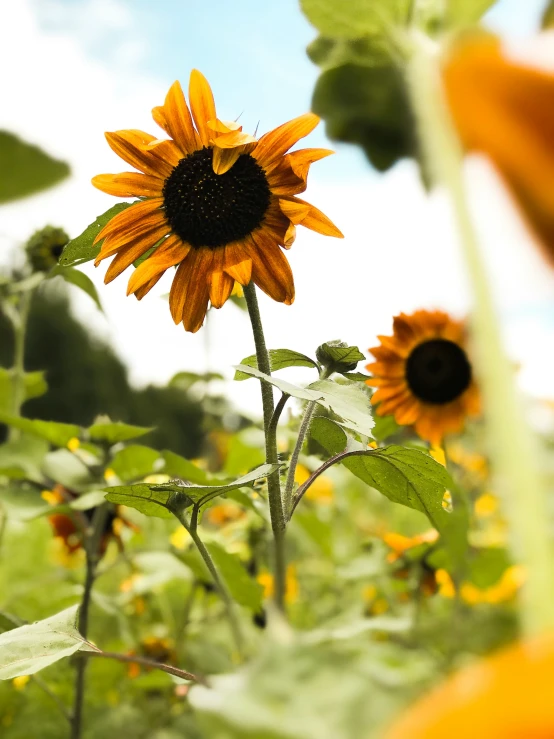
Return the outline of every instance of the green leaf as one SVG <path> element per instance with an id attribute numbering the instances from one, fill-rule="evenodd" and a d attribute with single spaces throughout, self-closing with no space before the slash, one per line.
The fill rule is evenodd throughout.
<path id="1" fill-rule="evenodd" d="M 0 367 L 0 411 L 4 411 L 8 412 L 11 411 L 14 388 L 14 370 Z M 41 371 L 25 373 L 24 380 L 24 401 L 34 398 L 39 397 L 46 393 L 48 388 L 45 378 L 45 373 Z"/>
<path id="2" fill-rule="evenodd" d="M 446 22 L 449 27 L 456 26 L 468 26 L 477 23 L 482 17 L 498 0 L 447 0 L 445 14 L 446 18 Z"/>
<path id="3" fill-rule="evenodd" d="M 206 472 L 194 464 L 189 460 L 169 450 L 163 450 L 161 455 L 165 462 L 162 472 L 172 477 L 176 477 L 188 482 L 195 484 L 204 485 L 209 484 L 210 479 Z"/>
<path id="4" fill-rule="evenodd" d="M 177 480 L 158 485 L 151 485 L 150 488 L 159 491 L 170 491 L 176 493 L 184 493 L 192 500 L 202 505 L 214 498 L 233 490 L 246 486 L 251 487 L 258 479 L 267 477 L 279 469 L 280 464 L 263 464 L 246 474 L 231 482 L 221 483 L 214 485 L 197 485 L 191 484 Z"/>
<path id="5" fill-rule="evenodd" d="M 38 147 L 25 142 L 13 134 L 6 131 L 0 131 L 0 204 L 28 196 L 57 184 L 70 174 L 69 166 L 65 162 L 52 158 Z"/>
<path id="6" fill-rule="evenodd" d="M 74 491 L 79 492 L 86 488 L 92 481 L 88 467 L 80 460 L 78 456 L 66 449 L 61 448 L 51 452 L 46 455 L 42 463 L 42 471 L 48 478 L 57 482 Z"/>
<path id="7" fill-rule="evenodd" d="M 111 461 L 110 466 L 121 480 L 126 482 L 140 479 L 159 470 L 154 467 L 160 458 L 160 453 L 157 451 L 148 447 L 139 445 L 130 445 L 116 453 Z"/>
<path id="8" fill-rule="evenodd" d="M 183 390 L 188 390 L 195 385 L 199 383 L 209 383 L 213 381 L 223 380 L 225 379 L 223 375 L 216 372 L 196 373 L 189 371 L 182 371 L 173 376 L 169 383 L 169 387 L 176 387 Z"/>
<path id="9" fill-rule="evenodd" d="M 319 346 L 316 351 L 316 356 L 319 362 L 325 367 L 332 372 L 345 373 L 354 371 L 359 361 L 363 361 L 365 357 L 356 346 L 348 346 L 346 343 L 339 340 L 334 340 L 325 343 Z"/>
<path id="10" fill-rule="evenodd" d="M 262 379 L 277 387 L 283 392 L 302 400 L 314 401 L 341 417 L 343 425 L 365 436 L 371 436 L 371 430 L 373 426 L 369 397 L 361 387 L 354 383 L 340 384 L 332 380 L 319 380 L 304 388 L 298 387 L 273 376 L 269 376 L 252 367 L 244 365 L 239 365 L 234 368 L 246 374 Z"/>
<path id="11" fill-rule="evenodd" d="M 0 679 L 5 680 L 24 675 L 31 675 L 60 660 L 80 650 L 95 651 L 94 647 L 85 642 L 76 627 L 78 606 L 76 605 L 41 621 L 13 629 L 0 635 Z"/>
<path id="12" fill-rule="evenodd" d="M 87 275 L 80 271 L 70 267 L 64 267 L 57 265 L 48 275 L 49 278 L 60 276 L 64 281 L 77 287 L 88 295 L 95 303 L 100 311 L 103 312 L 103 310 L 96 287 L 92 281 Z"/>
<path id="13" fill-rule="evenodd" d="M 5 509 L 9 519 L 21 521 L 30 521 L 52 511 L 52 506 L 48 505 L 41 495 L 38 487 L 24 480 L 16 480 L 0 487 L 0 502 Z"/>
<path id="14" fill-rule="evenodd" d="M 88 432 L 91 439 L 95 441 L 103 441 L 109 444 L 113 444 L 130 440 L 145 435 L 154 429 L 150 427 L 143 427 L 131 425 L 120 422 L 105 422 L 101 420 L 97 420 L 93 425 L 88 428 Z"/>
<path id="15" fill-rule="evenodd" d="M 375 418 L 375 426 L 373 432 L 374 438 L 379 441 L 383 441 L 399 431 L 401 427 L 397 424 L 393 415 L 380 416 L 376 415 Z"/>
<path id="16" fill-rule="evenodd" d="M 369 396 L 365 390 L 357 384 L 336 382 L 332 380 L 319 380 L 311 384 L 308 388 L 322 393 L 322 398 L 319 402 L 342 419 L 342 424 L 362 435 L 371 437 L 374 424 Z"/>
<path id="17" fill-rule="evenodd" d="M 47 441 L 37 437 L 23 434 L 20 438 L 6 442 L 0 446 L 0 475 L 15 479 L 25 478 L 43 485 L 43 478 L 41 466 L 43 459 L 49 448 Z"/>
<path id="18" fill-rule="evenodd" d="M 4 412 L 0 412 L 0 423 L 4 423 L 10 426 L 45 439 L 53 445 L 62 447 L 66 446 L 70 439 L 79 436 L 81 432 L 81 428 L 77 425 L 20 418 Z"/>
<path id="19" fill-rule="evenodd" d="M 325 121 L 327 135 L 330 139 L 360 145 L 371 163 L 378 171 L 386 171 L 401 158 L 412 156 L 415 151 L 414 140 L 415 128 L 402 77 L 398 69 L 392 63 L 378 66 L 361 66 L 357 64 L 349 63 L 324 71 L 317 81 L 312 100 L 312 110 Z"/>
<path id="20" fill-rule="evenodd" d="M 262 607 L 263 587 L 249 575 L 237 556 L 228 552 L 215 542 L 211 542 L 206 545 L 213 560 L 231 595 L 236 602 L 254 612 L 258 612 Z"/>
<path id="21" fill-rule="evenodd" d="M 309 367 L 313 367 L 318 368 L 318 363 L 305 355 L 289 349 L 278 349 L 276 350 L 269 350 L 270 368 L 272 372 L 292 366 Z M 242 360 L 241 364 L 258 369 L 256 354 L 252 355 Z M 251 375 L 238 370 L 235 374 L 234 379 L 239 381 L 248 379 Z"/>
<path id="22" fill-rule="evenodd" d="M 346 450 L 348 445 L 348 437 L 344 429 L 333 421 L 325 417 L 317 416 L 312 421 L 310 428 L 310 435 L 325 449 L 332 455 L 337 454 Z"/>
<path id="23" fill-rule="evenodd" d="M 333 38 L 326 36 L 318 36 L 307 48 L 307 53 L 312 62 L 325 70 L 349 64 L 372 67 L 388 65 L 391 60 L 391 50 L 386 38 L 378 35 L 367 35 L 351 39 Z"/>
<path id="24" fill-rule="evenodd" d="M 159 485 L 142 483 L 128 486 L 120 486 L 105 488 L 108 493 L 106 499 L 111 502 L 135 508 L 146 515 L 169 518 L 172 514 L 176 515 L 194 503 L 202 505 L 217 496 L 244 486 L 253 484 L 257 479 L 268 476 L 278 469 L 280 465 L 262 465 L 249 473 L 232 482 L 218 485 L 192 485 L 178 480 Z"/>
<path id="25" fill-rule="evenodd" d="M 193 501 L 182 492 L 178 493 L 165 491 L 155 490 L 154 486 L 143 483 L 126 486 L 117 486 L 105 488 L 107 494 L 105 499 L 112 503 L 133 508 L 147 516 L 163 518 L 170 518 L 177 513 L 192 505 Z"/>
<path id="26" fill-rule="evenodd" d="M 82 234 L 69 242 L 65 247 L 59 260 L 59 264 L 63 267 L 84 263 L 96 258 L 101 248 L 101 243 L 93 244 L 96 237 L 103 227 L 116 215 L 135 203 L 123 202 L 113 206 L 88 226 Z"/>
<path id="27" fill-rule="evenodd" d="M 308 19 L 323 35 L 331 37 L 356 38 L 369 33 L 385 32 L 397 25 L 405 25 L 409 17 L 409 12 L 412 0 L 352 0 L 345 2 L 337 2 L 337 0 L 300 0 L 301 8 Z"/>
<path id="28" fill-rule="evenodd" d="M 354 382 L 365 382 L 369 379 L 369 375 L 359 372 L 347 372 L 343 373 L 344 377 Z"/>

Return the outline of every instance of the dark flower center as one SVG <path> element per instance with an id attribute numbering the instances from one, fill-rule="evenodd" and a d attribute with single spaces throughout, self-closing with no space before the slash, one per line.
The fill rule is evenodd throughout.
<path id="1" fill-rule="evenodd" d="M 411 353 L 406 362 L 406 380 L 412 392 L 416 397 L 425 402 L 438 405 L 448 403 L 458 398 L 470 386 L 472 375 L 471 366 L 463 349 L 457 344 L 451 341 L 443 339 L 434 339 L 418 345 Z"/>
<path id="2" fill-rule="evenodd" d="M 205 246 L 215 248 L 243 238 L 261 225 L 270 203 L 270 190 L 264 171 L 254 158 L 248 154 L 242 154 L 227 173 L 219 175 L 214 173 L 212 165 L 212 148 L 205 147 L 182 158 L 165 182 L 163 193 L 167 220 L 175 234 L 194 247 Z"/>

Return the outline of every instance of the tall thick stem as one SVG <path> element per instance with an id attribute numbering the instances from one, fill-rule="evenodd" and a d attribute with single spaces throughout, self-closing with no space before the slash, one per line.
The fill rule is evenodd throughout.
<path id="1" fill-rule="evenodd" d="M 285 537 L 286 523 L 278 470 L 268 477 L 268 496 L 274 544 L 274 597 L 276 605 L 280 610 L 284 610 L 286 579 Z M 250 282 L 244 289 L 245 296 L 253 332 L 257 359 L 258 369 L 265 374 L 271 375 L 269 355 L 267 350 L 254 283 Z M 261 385 L 265 437 L 266 462 L 270 464 L 278 464 L 276 425 L 271 423 L 274 411 L 273 389 L 270 384 L 262 380 Z"/>
<path id="2" fill-rule="evenodd" d="M 461 149 L 447 107 L 442 88 L 438 62 L 427 47 L 428 39 L 416 37 L 407 71 L 407 80 L 416 117 L 423 154 L 436 180 L 445 186 L 450 196 L 467 267 L 473 288 L 474 310 L 472 323 L 479 380 L 482 388 L 494 472 L 502 489 L 506 512 L 513 537 L 514 556 L 526 566 L 527 580 L 522 599 L 522 622 L 528 634 L 554 626 L 554 599 L 551 592 L 554 579 L 554 561 L 549 532 L 549 514 L 544 480 L 540 473 L 536 438 L 525 418 L 515 386 L 513 369 L 504 352 L 500 330 L 464 187 Z"/>

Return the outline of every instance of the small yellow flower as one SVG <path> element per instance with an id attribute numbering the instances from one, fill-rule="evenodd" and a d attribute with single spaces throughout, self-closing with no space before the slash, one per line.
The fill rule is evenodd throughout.
<path id="1" fill-rule="evenodd" d="M 105 469 L 104 474 L 104 478 L 106 482 L 109 482 L 115 478 L 117 478 L 117 474 L 116 473 L 112 468 L 109 467 Z"/>
<path id="2" fill-rule="evenodd" d="M 46 501 L 49 505 L 54 506 L 59 505 L 62 501 L 60 498 L 59 494 L 54 491 L 50 490 L 43 490 L 41 493 L 41 498 Z"/>
<path id="3" fill-rule="evenodd" d="M 238 504 L 233 501 L 224 501 L 214 506 L 206 511 L 205 517 L 208 522 L 215 526 L 223 526 L 227 524 L 232 523 L 246 516 L 245 511 Z"/>
<path id="4" fill-rule="evenodd" d="M 292 564 L 287 567 L 286 576 L 286 591 L 285 600 L 289 605 L 297 601 L 299 596 L 299 583 L 297 577 L 296 566 Z M 259 574 L 257 578 L 258 583 L 263 586 L 264 592 L 263 594 L 265 599 L 270 599 L 274 594 L 274 578 L 271 573 L 264 571 Z"/>
<path id="5" fill-rule="evenodd" d="M 439 587 L 438 592 L 442 597 L 450 599 L 455 597 L 455 589 L 454 584 L 448 572 L 444 569 L 440 569 L 435 572 L 435 579 L 438 586 Z"/>
<path id="6" fill-rule="evenodd" d="M 12 681 L 14 688 L 19 691 L 23 690 L 27 684 L 30 680 L 31 676 L 29 675 L 24 675 L 14 678 Z"/>
<path id="7" fill-rule="evenodd" d="M 461 599 L 470 605 L 484 604 L 495 605 L 513 600 L 524 583 L 526 578 L 525 570 L 522 566 L 514 565 L 507 568 L 497 583 L 487 588 L 481 589 L 470 583 L 463 583 L 460 590 Z"/>
<path id="8" fill-rule="evenodd" d="M 73 437 L 67 442 L 67 447 L 70 451 L 75 452 L 80 446 L 80 441 L 77 437 Z"/>
<path id="9" fill-rule="evenodd" d="M 183 526 L 179 526 L 178 528 L 174 530 L 170 536 L 170 542 L 173 547 L 179 550 L 183 551 L 187 549 L 191 544 L 192 540 L 189 533 L 187 531 Z"/>
<path id="10" fill-rule="evenodd" d="M 385 544 L 392 550 L 387 556 L 387 561 L 393 563 L 399 559 L 405 552 L 422 544 L 427 543 L 431 544 L 437 541 L 439 537 L 438 533 L 434 528 L 412 537 L 408 537 L 397 533 L 391 532 L 385 533 L 382 538 Z"/>
<path id="11" fill-rule="evenodd" d="M 332 502 L 333 498 L 333 483 L 323 475 L 319 475 L 316 479 L 310 486 L 307 491 L 305 497 L 310 500 L 321 503 L 328 504 Z M 302 484 L 310 477 L 311 473 L 305 466 L 298 464 L 295 473 L 295 480 L 298 484 Z"/>
<path id="12" fill-rule="evenodd" d="M 244 297 L 244 292 L 243 287 L 239 282 L 235 282 L 232 292 L 231 291 L 231 296 L 242 298 Z"/>
<path id="13" fill-rule="evenodd" d="M 493 494 L 489 492 L 484 492 L 475 502 L 474 507 L 475 515 L 479 518 L 488 518 L 498 512 L 499 508 L 499 502 L 497 497 Z"/>

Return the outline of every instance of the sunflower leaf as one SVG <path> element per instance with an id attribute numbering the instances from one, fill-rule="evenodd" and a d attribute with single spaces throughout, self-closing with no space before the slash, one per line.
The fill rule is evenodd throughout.
<path id="1" fill-rule="evenodd" d="M 70 241 L 64 248 L 59 260 L 59 264 L 63 267 L 72 266 L 90 261 L 97 257 L 101 247 L 101 243 L 94 245 L 93 243 L 96 237 L 103 227 L 117 214 L 134 204 L 129 202 L 123 202 L 115 205 L 101 215 L 97 217 L 95 221 L 89 225 L 81 235 Z"/>
<path id="2" fill-rule="evenodd" d="M 160 452 L 145 446 L 139 445 L 129 445 L 115 454 L 110 464 L 111 467 L 120 480 L 127 482 L 137 480 L 158 471 L 157 463 L 161 465 L 161 457 Z"/>
<path id="3" fill-rule="evenodd" d="M 0 414 L 0 422 L 23 431 L 40 437 L 45 439 L 53 445 L 62 447 L 66 446 L 70 439 L 79 436 L 81 429 L 78 425 L 38 420 L 32 420 L 11 415 L 2 411 Z"/>
<path id="4" fill-rule="evenodd" d="M 445 14 L 448 27 L 459 26 L 465 26 L 472 25 L 478 22 L 481 18 L 498 0 L 447 0 Z"/>
<path id="5" fill-rule="evenodd" d="M 11 629 L 0 635 L 0 679 L 5 680 L 24 675 L 31 675 L 60 660 L 80 650 L 95 651 L 94 647 L 83 639 L 76 626 L 78 606 L 75 605 L 41 621 Z"/>
<path id="6" fill-rule="evenodd" d="M 87 294 L 93 300 L 100 311 L 103 312 L 103 310 L 97 290 L 91 279 L 85 274 L 79 270 L 68 267 L 64 267 L 57 265 L 48 275 L 49 278 L 60 276 L 66 283 L 74 285 Z"/>
<path id="7" fill-rule="evenodd" d="M 143 427 L 127 424 L 120 422 L 105 422 L 99 419 L 96 423 L 89 427 L 88 431 L 90 438 L 96 441 L 104 441 L 111 444 L 129 440 L 146 434 L 152 431 L 153 427 Z"/>
<path id="8" fill-rule="evenodd" d="M 332 380 L 318 380 L 304 389 L 275 377 L 266 375 L 255 368 L 244 365 L 239 365 L 234 368 L 241 372 L 266 381 L 278 388 L 284 393 L 302 400 L 315 401 L 341 418 L 341 423 L 348 428 L 366 437 L 371 437 L 374 423 L 371 413 L 371 408 L 368 394 L 356 383 L 339 383 Z"/>
<path id="9" fill-rule="evenodd" d="M 350 0 L 346 2 L 338 2 L 334 0 L 300 0 L 302 10 L 310 22 L 323 34 L 330 37 L 353 38 L 358 38 L 367 34 L 372 34 L 383 32 L 396 25 L 405 25 L 408 18 L 412 0 L 373 0 L 369 2 L 365 0 Z"/>
<path id="10" fill-rule="evenodd" d="M 318 363 L 305 355 L 289 349 L 278 349 L 276 350 L 269 350 L 270 366 L 272 372 L 289 367 L 295 366 L 300 367 L 313 367 L 318 368 Z M 251 355 L 241 361 L 241 364 L 251 367 L 258 368 L 256 355 Z M 240 381 L 248 379 L 251 375 L 239 370 L 235 373 L 234 380 Z"/>
<path id="11" fill-rule="evenodd" d="M 195 503 L 202 505 L 218 495 L 246 486 L 250 486 L 257 480 L 273 473 L 279 469 L 279 465 L 271 465 L 265 464 L 248 473 L 235 481 L 218 485 L 207 485 L 189 484 L 181 480 L 177 479 L 164 484 L 153 484 L 139 483 L 134 485 L 109 487 L 105 489 L 107 493 L 106 498 L 109 502 L 120 504 L 135 508 L 146 515 L 166 518 L 178 514 Z"/>
<path id="12" fill-rule="evenodd" d="M 53 158 L 39 148 L 24 141 L 10 132 L 0 130 L 0 203 L 4 203 L 31 195 L 42 190 L 52 187 L 65 178 L 70 174 L 70 167 L 64 162 Z"/>

